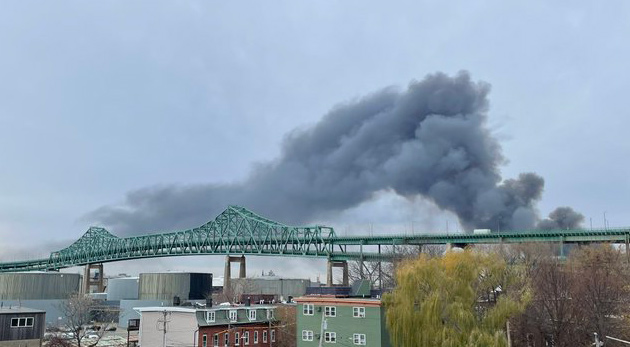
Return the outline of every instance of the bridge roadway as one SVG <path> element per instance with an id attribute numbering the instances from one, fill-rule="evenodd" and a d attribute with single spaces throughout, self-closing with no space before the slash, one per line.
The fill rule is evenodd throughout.
<path id="1" fill-rule="evenodd" d="M 239 206 L 230 206 L 213 220 L 199 227 L 182 231 L 121 238 L 113 235 L 103 228 L 92 227 L 78 240 L 68 247 L 50 254 L 49 258 L 0 263 L 0 272 L 51 270 L 90 264 L 145 258 L 196 255 L 244 255 L 312 257 L 325 258 L 331 261 L 359 260 L 364 261 L 391 261 L 397 254 L 380 252 L 381 246 L 446 244 L 458 245 L 545 242 L 561 243 L 578 243 L 599 242 L 622 243 L 629 247 L 630 228 L 594 230 L 510 231 L 486 234 L 420 234 L 361 236 L 337 236 L 332 228 L 318 225 L 299 227 L 289 226 L 267 219 Z M 379 252 L 364 252 L 363 246 L 378 246 Z"/>

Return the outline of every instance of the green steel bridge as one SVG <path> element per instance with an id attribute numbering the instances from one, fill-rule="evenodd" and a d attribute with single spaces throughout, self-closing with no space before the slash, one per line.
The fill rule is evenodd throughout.
<path id="1" fill-rule="evenodd" d="M 514 231 L 484 234 L 442 234 L 355 236 L 337 236 L 332 228 L 318 225 L 297 227 L 289 226 L 267 219 L 239 206 L 231 206 L 211 221 L 199 227 L 183 231 L 120 238 L 99 227 L 92 227 L 78 240 L 68 247 L 51 253 L 48 258 L 0 263 L 0 272 L 10 272 L 44 270 L 51 271 L 69 267 L 133 259 L 193 255 L 254 255 L 311 257 L 324 258 L 330 261 L 391 261 L 397 255 L 380 251 L 381 246 L 447 244 L 462 245 L 479 244 L 526 243 L 535 242 L 574 243 L 603 242 L 622 243 L 629 247 L 630 228 L 595 230 Z M 364 252 L 363 246 L 378 246 L 379 252 Z"/>

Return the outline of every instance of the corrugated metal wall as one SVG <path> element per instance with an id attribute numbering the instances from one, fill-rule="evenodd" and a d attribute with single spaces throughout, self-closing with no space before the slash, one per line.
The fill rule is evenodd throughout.
<path id="1" fill-rule="evenodd" d="M 71 294 L 79 291 L 82 277 L 78 274 L 56 273 L 0 273 L 0 300 L 38 300 L 65 299 Z"/>
<path id="2" fill-rule="evenodd" d="M 247 278 L 243 279 L 235 278 L 231 280 L 238 290 L 243 292 L 245 294 L 271 294 L 276 295 L 279 300 L 282 296 L 282 299 L 287 300 L 289 296 L 296 297 L 303 296 L 306 292 L 306 288 L 312 284 L 309 279 L 285 279 L 275 278 L 271 279 L 267 278 Z"/>
<path id="3" fill-rule="evenodd" d="M 190 289 L 190 274 L 186 273 L 145 273 L 140 274 L 139 289 L 139 300 L 172 300 L 174 296 L 179 296 L 182 300 L 187 299 Z"/>
<path id="4" fill-rule="evenodd" d="M 212 278 L 212 274 L 196 273 L 147 273 L 145 274 L 140 274 L 139 287 L 139 300 L 172 300 L 174 296 L 179 296 L 181 300 L 196 299 L 203 299 L 198 296 L 211 292 Z"/>

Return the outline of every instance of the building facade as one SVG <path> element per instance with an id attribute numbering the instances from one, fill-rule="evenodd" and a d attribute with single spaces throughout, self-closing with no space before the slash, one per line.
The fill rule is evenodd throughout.
<path id="1" fill-rule="evenodd" d="M 322 339 L 322 346 L 356 346 L 387 347 L 391 346 L 385 323 L 385 312 L 381 300 L 377 299 L 349 298 L 340 298 L 332 296 L 306 296 L 295 299 L 298 304 L 296 315 L 296 331 L 297 347 L 310 347 L 319 346 L 319 340 Z"/>
<path id="2" fill-rule="evenodd" d="M 0 308 L 0 347 L 41 347 L 45 328 L 45 313 L 44 311 L 21 307 L 8 307 L 4 306 Z"/>
<path id="3" fill-rule="evenodd" d="M 166 346 L 231 347 L 236 346 L 243 347 L 247 346 L 256 347 L 273 347 L 278 340 L 277 330 L 275 324 L 275 306 L 267 305 L 253 305 L 249 306 L 221 306 L 210 308 L 172 307 L 147 307 L 133 308 L 139 311 L 141 316 L 138 338 L 140 346 Z"/>
<path id="4" fill-rule="evenodd" d="M 278 341 L 278 333 L 275 324 L 275 306 L 267 305 L 252 305 L 250 306 L 222 306 L 198 311 L 199 331 L 200 340 L 199 347 L 231 347 L 236 346 L 243 347 L 247 346 L 258 347 L 271 347 Z"/>

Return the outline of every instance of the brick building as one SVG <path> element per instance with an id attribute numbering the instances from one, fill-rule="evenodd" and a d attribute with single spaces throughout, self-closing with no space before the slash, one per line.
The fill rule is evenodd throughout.
<path id="1" fill-rule="evenodd" d="M 139 343 L 142 346 L 179 345 L 191 345 L 201 347 L 232 347 L 236 346 L 243 347 L 247 346 L 256 347 L 272 347 L 276 344 L 278 335 L 276 326 L 275 311 L 276 307 L 271 305 L 260 305 L 242 306 L 230 305 L 207 308 L 179 307 L 148 307 L 136 308 L 141 314 L 140 322 Z"/>
<path id="2" fill-rule="evenodd" d="M 277 341 L 277 332 L 274 325 L 275 319 L 275 306 L 267 305 L 253 305 L 249 306 L 221 306 L 204 310 L 197 311 L 197 318 L 199 322 L 199 332 L 200 340 L 199 347 L 212 347 L 219 346 L 223 347 L 242 346 L 249 346 L 272 347 Z"/>

